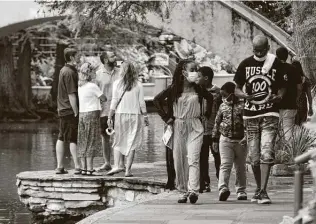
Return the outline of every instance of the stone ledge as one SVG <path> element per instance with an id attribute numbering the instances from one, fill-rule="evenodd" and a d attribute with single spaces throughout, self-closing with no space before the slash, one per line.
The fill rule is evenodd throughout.
<path id="1" fill-rule="evenodd" d="M 57 175 L 52 171 L 41 171 L 29 172 L 23 172 L 18 174 L 16 183 L 20 199 L 36 217 L 44 217 L 43 219 L 50 219 L 53 217 L 86 217 L 98 211 L 111 207 L 121 206 L 127 204 L 142 201 L 160 193 L 165 192 L 165 184 L 152 178 L 135 178 L 113 177 L 97 175 L 95 176 L 81 176 L 75 175 L 70 170 L 69 174 L 61 175 Z"/>

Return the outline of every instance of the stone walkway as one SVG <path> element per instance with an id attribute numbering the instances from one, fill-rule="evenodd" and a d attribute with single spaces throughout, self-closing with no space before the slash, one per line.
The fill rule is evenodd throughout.
<path id="1" fill-rule="evenodd" d="M 233 192 L 227 202 L 218 202 L 218 192 L 216 187 L 217 181 L 212 181 L 212 192 L 201 194 L 197 203 L 193 205 L 189 203 L 185 204 L 177 204 L 178 195 L 176 191 L 162 193 L 154 196 L 140 203 L 133 203 L 120 207 L 110 208 L 95 214 L 79 222 L 79 224 L 99 224 L 103 223 L 112 224 L 125 224 L 129 223 L 138 224 L 146 224 L 150 223 L 155 224 L 224 224 L 277 224 L 282 222 L 284 216 L 293 216 L 294 189 L 293 182 L 293 177 L 270 177 L 269 195 L 274 203 L 270 205 L 261 205 L 253 204 L 249 201 L 237 201 L 235 192 Z M 165 179 L 164 163 L 158 163 L 156 164 L 147 164 L 147 168 L 142 164 L 134 164 L 134 176 L 155 176 L 155 180 L 161 179 Z M 312 193 L 311 185 L 312 181 L 311 177 L 305 176 L 304 203 L 311 199 Z M 254 181 L 251 172 L 248 172 L 248 185 L 249 199 L 254 191 Z M 216 180 L 215 173 L 210 171 L 211 180 Z M 234 173 L 231 178 L 231 190 L 233 190 Z M 210 167 L 213 171 L 213 165 L 211 161 Z"/>

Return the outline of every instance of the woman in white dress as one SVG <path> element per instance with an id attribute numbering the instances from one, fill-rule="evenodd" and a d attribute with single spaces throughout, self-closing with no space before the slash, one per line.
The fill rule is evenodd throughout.
<path id="1" fill-rule="evenodd" d="M 143 140 L 142 138 L 143 132 L 143 126 L 142 117 L 144 117 L 145 124 L 148 126 L 148 119 L 142 84 L 138 80 L 138 76 L 133 65 L 133 64 L 125 62 L 122 66 L 122 78 L 117 80 L 113 83 L 112 98 L 109 115 L 108 116 L 108 126 L 113 128 L 113 116 L 115 112 L 114 127 L 115 132 L 113 146 L 114 154 L 114 165 L 112 170 L 107 173 L 107 175 L 112 175 L 123 171 L 123 169 L 119 168 L 120 161 L 125 157 L 127 157 L 125 176 L 129 177 L 133 176 L 131 172 L 131 167 L 134 159 L 135 151 L 141 149 Z"/>

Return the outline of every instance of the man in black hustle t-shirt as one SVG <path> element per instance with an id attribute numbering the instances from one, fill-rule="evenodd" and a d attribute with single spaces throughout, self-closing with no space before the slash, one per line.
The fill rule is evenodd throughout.
<path id="1" fill-rule="evenodd" d="M 298 98 L 300 95 L 302 88 L 301 82 L 301 77 L 299 73 L 294 66 L 286 62 L 288 55 L 288 50 L 284 47 L 279 47 L 276 52 L 277 58 L 282 62 L 281 66 L 284 74 L 284 77 L 287 83 L 286 86 L 286 90 L 285 94 L 283 98 L 279 104 L 280 114 L 280 127 L 283 132 L 284 138 L 287 142 L 291 137 L 293 128 L 295 124 L 295 117 L 297 113 L 297 108 Z"/>
<path id="2" fill-rule="evenodd" d="M 240 64 L 235 75 L 234 80 L 237 85 L 235 92 L 236 96 L 245 99 L 244 116 L 244 120 L 246 132 L 248 152 L 257 186 L 256 191 L 251 201 L 261 204 L 270 204 L 271 202 L 266 191 L 268 181 L 270 173 L 270 169 L 274 162 L 274 145 L 278 127 L 279 117 L 279 111 L 276 102 L 280 101 L 284 94 L 285 81 L 282 72 L 280 68 L 281 62 L 275 58 L 270 69 L 266 74 L 262 72 L 262 68 L 266 60 L 269 61 L 267 57 L 276 57 L 267 53 L 270 47 L 266 37 L 259 35 L 254 38 L 253 43 L 253 49 L 254 55 L 243 60 Z M 245 86 L 246 94 L 241 90 Z"/>

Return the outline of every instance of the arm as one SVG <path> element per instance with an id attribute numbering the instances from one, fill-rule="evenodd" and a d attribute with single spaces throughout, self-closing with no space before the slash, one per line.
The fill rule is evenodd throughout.
<path id="1" fill-rule="evenodd" d="M 222 121 L 223 116 L 222 111 L 222 107 L 221 105 L 217 113 L 215 120 L 214 129 L 213 127 L 212 136 L 213 142 L 218 142 L 220 137 L 220 130 L 219 132 L 220 125 Z"/>
<path id="2" fill-rule="evenodd" d="M 208 92 L 205 88 L 201 88 L 201 94 L 204 99 L 206 99 L 207 104 L 205 114 L 203 114 L 206 118 L 210 118 L 212 112 L 213 106 L 213 97 L 212 93 Z"/>
<path id="3" fill-rule="evenodd" d="M 74 113 L 75 117 L 78 115 L 79 108 L 78 107 L 78 103 L 77 95 L 76 93 L 78 92 L 77 81 L 75 78 L 76 73 L 75 75 L 73 72 L 69 72 L 68 74 L 65 74 L 66 90 L 69 98 L 70 104 Z"/>
<path id="4" fill-rule="evenodd" d="M 236 83 L 235 94 L 238 98 L 243 99 L 251 100 L 253 97 L 244 92 L 243 91 L 242 89 L 246 82 L 246 71 L 245 66 L 243 61 L 238 67 L 234 78 L 234 82 Z"/>
<path id="5" fill-rule="evenodd" d="M 170 97 L 171 93 L 171 86 L 168 87 L 168 88 L 164 90 L 154 97 L 153 103 L 157 110 L 157 112 L 162 119 L 167 123 L 167 122 L 170 118 L 163 108 L 163 104 L 168 97 Z"/>
<path id="6" fill-rule="evenodd" d="M 78 112 L 77 97 L 75 93 L 70 93 L 72 94 L 68 94 L 69 100 L 75 116 L 76 118 L 78 114 Z"/>
<path id="7" fill-rule="evenodd" d="M 93 84 L 93 91 L 95 95 L 99 98 L 101 102 L 106 102 L 107 100 L 107 99 L 97 84 Z"/>
<path id="8" fill-rule="evenodd" d="M 108 117 L 108 119 L 111 119 L 113 116 L 115 112 L 118 102 L 120 98 L 117 88 L 118 88 L 117 82 L 115 82 L 113 83 L 112 92 L 112 97 L 110 107 L 110 111 Z"/>
<path id="9" fill-rule="evenodd" d="M 147 116 L 147 112 L 146 105 L 144 98 L 144 96 L 143 85 L 141 83 L 137 83 L 139 84 L 139 100 L 141 112 L 144 116 Z"/>

